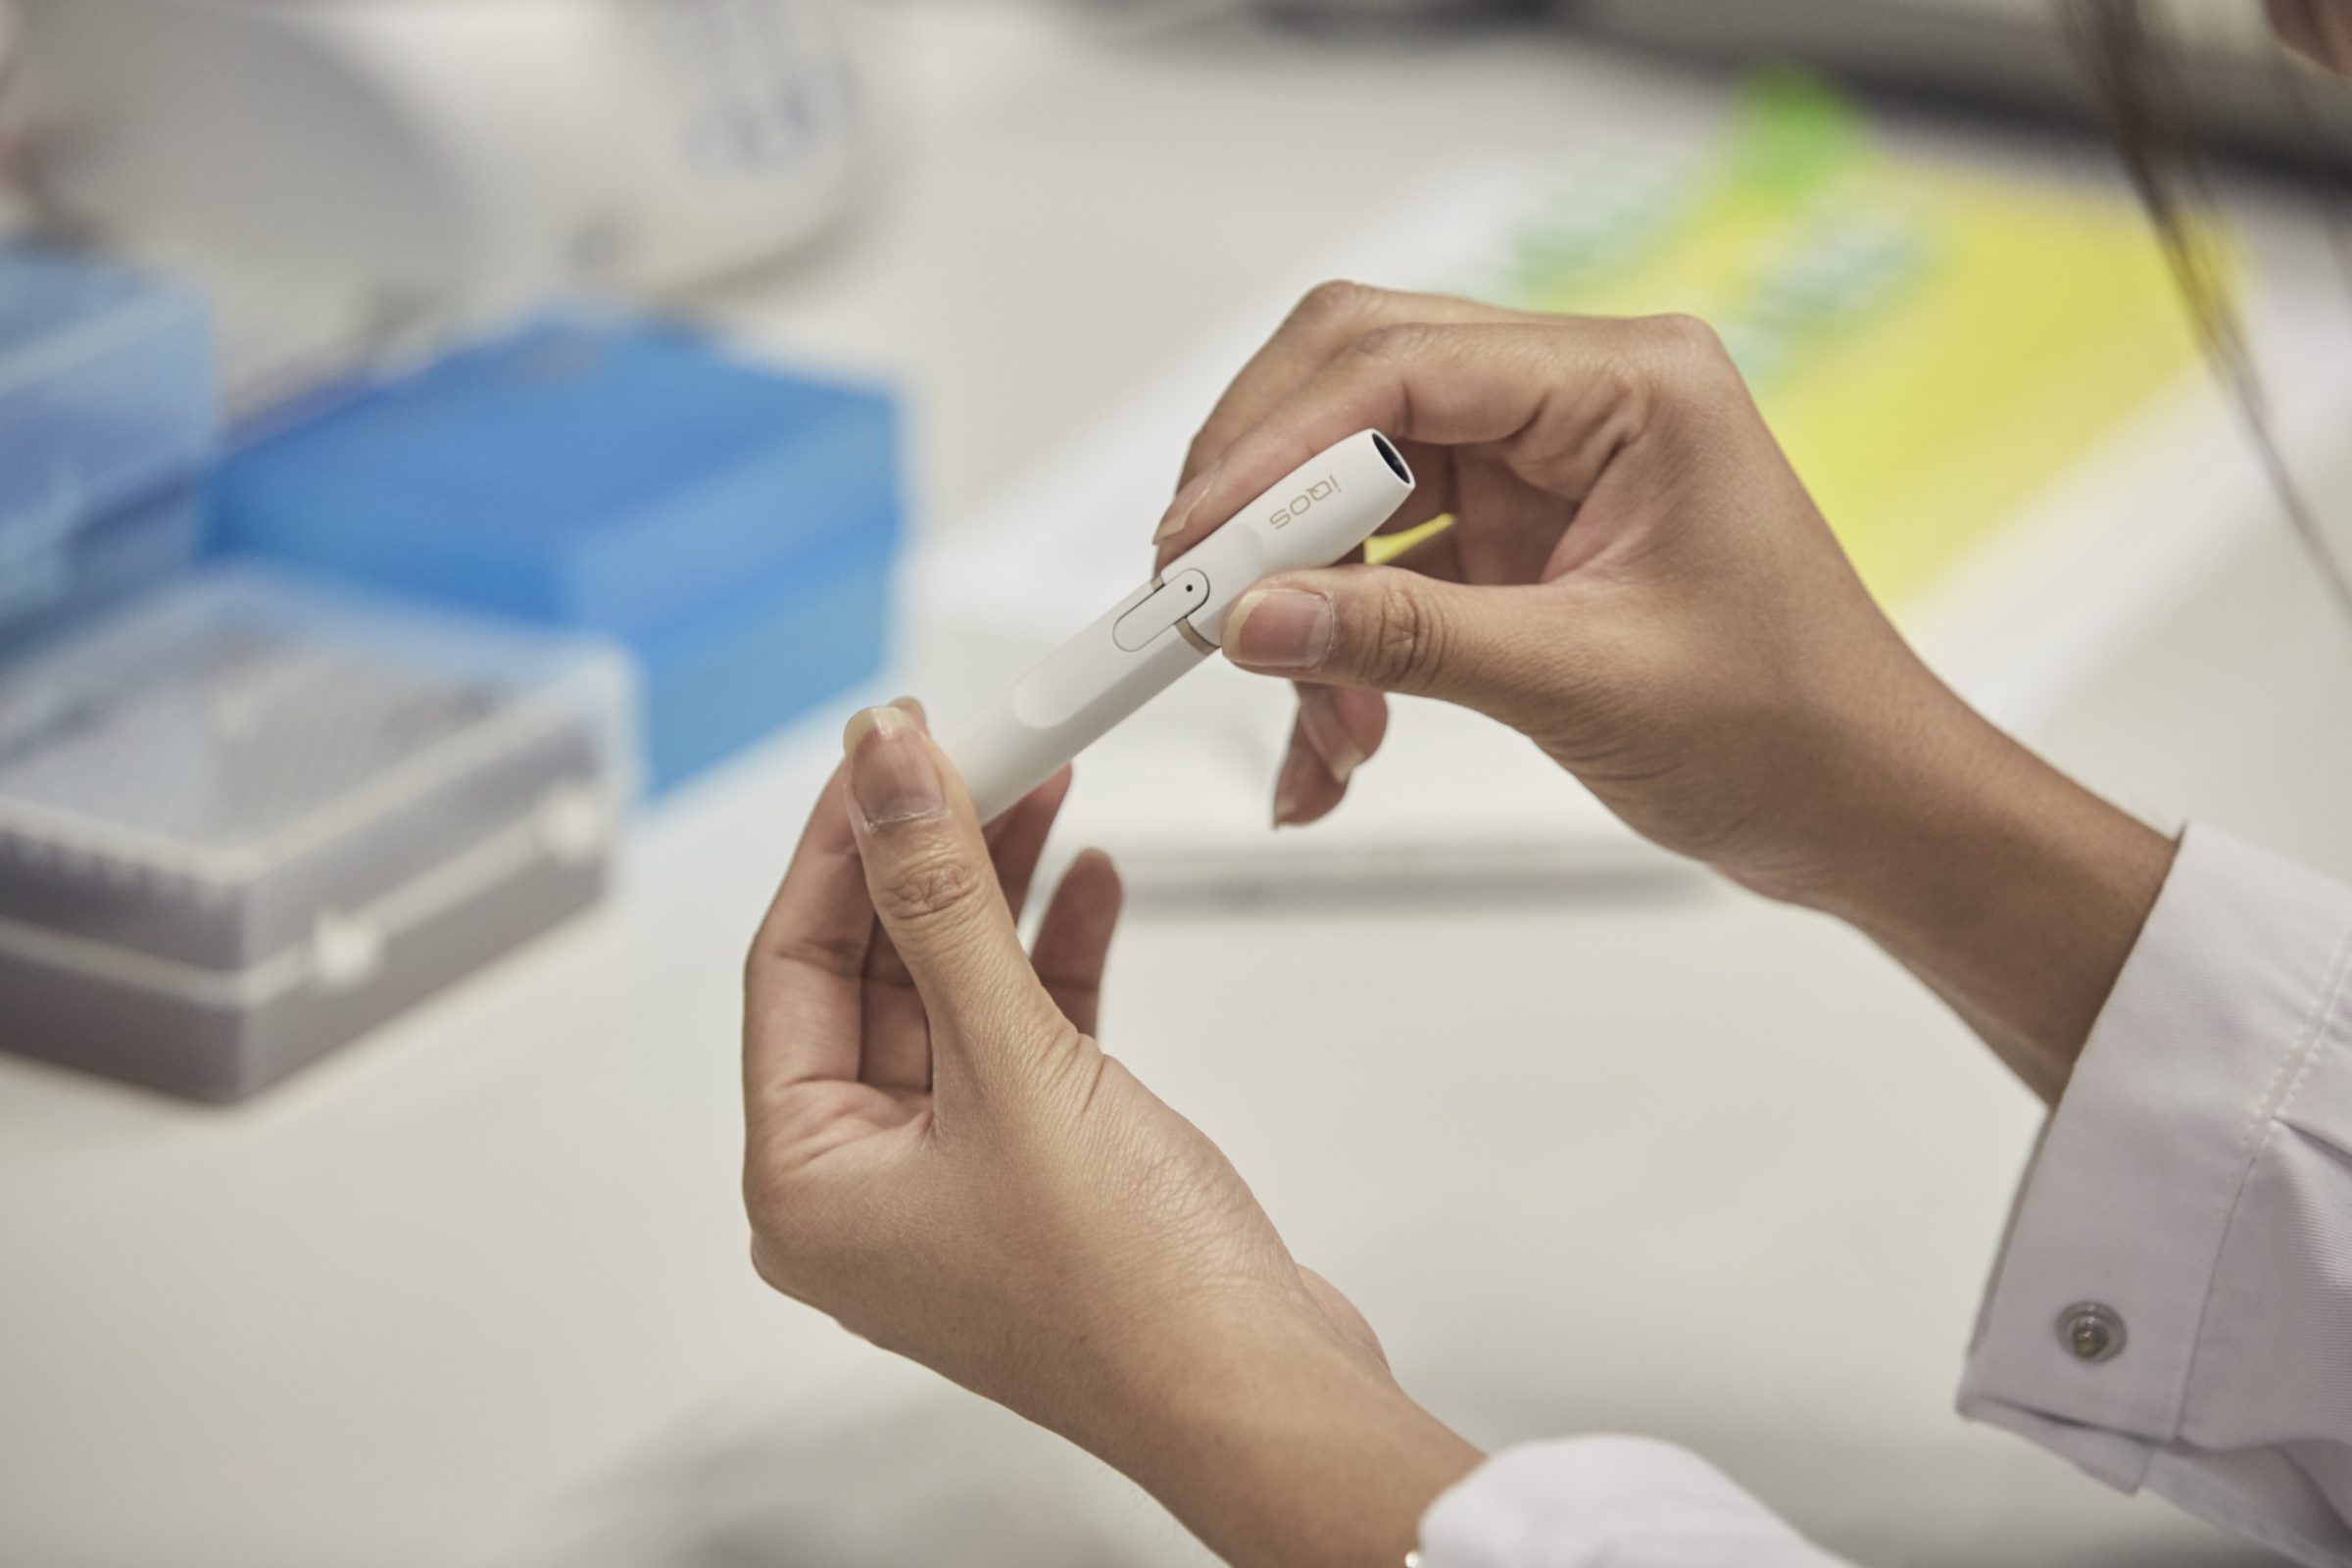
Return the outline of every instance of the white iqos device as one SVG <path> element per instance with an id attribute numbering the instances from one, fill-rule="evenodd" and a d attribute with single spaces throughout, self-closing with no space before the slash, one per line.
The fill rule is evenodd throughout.
<path id="1" fill-rule="evenodd" d="M 1227 610 L 1250 585 L 1275 572 L 1331 565 L 1366 540 L 1396 514 L 1414 487 L 1413 475 L 1393 443 L 1370 429 L 1340 442 L 1298 467 L 1054 653 L 945 738 L 944 748 L 963 778 L 981 821 L 989 822 L 1217 649 Z"/>

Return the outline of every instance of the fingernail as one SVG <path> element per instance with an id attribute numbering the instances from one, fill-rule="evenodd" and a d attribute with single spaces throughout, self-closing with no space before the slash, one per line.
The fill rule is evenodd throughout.
<path id="1" fill-rule="evenodd" d="M 927 730 L 928 726 L 927 711 L 920 700 L 912 695 L 903 695 L 893 699 L 889 706 L 893 709 L 899 710 L 910 715 L 916 723 Z"/>
<path id="2" fill-rule="evenodd" d="M 915 720 L 893 706 L 862 710 L 851 718 L 844 735 L 851 791 L 869 828 L 933 816 L 945 811 L 945 798 L 938 772 Z"/>
<path id="3" fill-rule="evenodd" d="M 1152 537 L 1154 544 L 1162 543 L 1182 530 L 1221 470 L 1221 464 L 1203 470 L 1177 492 Z"/>
<path id="4" fill-rule="evenodd" d="M 1299 726 L 1339 785 L 1345 786 L 1355 769 L 1366 760 L 1366 755 L 1347 725 L 1326 687 L 1301 686 Z"/>
<path id="5" fill-rule="evenodd" d="M 1294 739 L 1278 778 L 1272 813 L 1272 825 L 1277 829 L 1297 823 L 1299 819 L 1299 796 L 1305 784 L 1305 770 L 1313 764 L 1305 747 Z"/>
<path id="6" fill-rule="evenodd" d="M 1330 651 L 1333 633 L 1333 609 L 1328 597 L 1318 592 L 1294 589 L 1265 589 L 1247 592 L 1229 612 L 1223 630 L 1223 646 L 1234 662 L 1264 669 L 1309 669 L 1321 665 Z"/>

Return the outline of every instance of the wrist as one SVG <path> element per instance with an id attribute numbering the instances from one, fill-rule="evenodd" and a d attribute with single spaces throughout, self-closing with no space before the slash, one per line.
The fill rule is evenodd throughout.
<path id="1" fill-rule="evenodd" d="M 1812 753 L 1823 759 L 1800 876 L 1790 879 L 1785 901 L 1835 916 L 1869 932 L 1907 927 L 1932 910 L 1939 888 L 1994 839 L 2007 839 L 2023 803 L 2041 792 L 2046 765 L 1938 683 L 1907 704 L 1890 704 L 1871 721 L 1845 724 L 1815 740 Z"/>
<path id="2" fill-rule="evenodd" d="M 1442 1492 L 1475 1468 L 1484 1455 L 1412 1400 L 1377 1357 L 1307 1313 L 1235 1326 L 1171 1362 L 1151 1404 L 1096 1452 L 1145 1489 L 1226 1561 L 1241 1568 L 1400 1563 L 1417 1543 L 1419 1517 Z"/>
<path id="3" fill-rule="evenodd" d="M 1950 697 L 1951 713 L 1859 759 L 1875 780 L 1867 803 L 1851 809 L 1820 875 L 1797 902 L 1839 917 L 1876 941 L 1950 1002 L 2031 1086 L 2054 1102 L 2151 909 L 2172 862 L 2173 841 L 2084 788 Z"/>
<path id="4" fill-rule="evenodd" d="M 1806 697 L 1773 712 L 1774 748 L 1749 796 L 1746 830 L 1731 836 L 1717 869 L 1767 898 L 1853 920 L 1874 910 L 1903 869 L 1916 865 L 1921 847 L 1956 799 L 1979 791 L 2017 747 L 1939 680 L 1889 632 L 1886 643 L 1843 658 L 1835 673 L 1797 682 Z"/>

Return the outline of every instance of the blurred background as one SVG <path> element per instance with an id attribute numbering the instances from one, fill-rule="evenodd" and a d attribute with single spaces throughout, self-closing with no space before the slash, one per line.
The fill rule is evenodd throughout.
<path id="1" fill-rule="evenodd" d="M 910 690 L 952 719 L 1136 581 L 1191 428 L 1301 290 L 1331 275 L 1571 312 L 1693 311 L 1714 322 L 1866 576 L 1949 679 L 2088 781 L 2169 828 L 2193 816 L 2352 874 L 2352 651 L 2200 351 L 2047 6 L 2029 0 L 17 0 L 0 11 L 0 1560 L 37 1564 L 1194 1564 L 1201 1552 L 1115 1476 L 765 1291 L 745 1263 L 735 1058 L 740 956 L 854 708 Z M 1479 1444 L 1612 1429 L 1690 1444 L 1832 1548 L 1865 1564 L 2238 1564 L 2246 1549 L 1949 1412 L 1964 1343 L 2038 1109 L 1931 999 L 1851 932 L 1734 894 L 1649 852 L 1527 748 L 1454 712 L 1402 703 L 1389 746 L 1331 822 L 1277 838 L 1264 827 L 1288 697 L 1214 663 L 1089 756 L 1052 856 L 1110 847 L 1133 890 L 1106 1004 L 1105 1044 L 1228 1149 L 1300 1254 L 1363 1306 L 1408 1389 Z M 2178 47 L 2181 125 L 2211 160 L 2204 227 L 2299 481 L 2352 547 L 2352 270 L 2343 230 L 2352 108 L 2275 50 L 2252 3 L 2184 0 L 2157 11 Z"/>

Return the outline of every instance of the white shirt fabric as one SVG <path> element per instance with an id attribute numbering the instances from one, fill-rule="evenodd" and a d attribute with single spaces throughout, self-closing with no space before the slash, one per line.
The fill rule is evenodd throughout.
<path id="1" fill-rule="evenodd" d="M 2121 1490 L 2147 1488 L 2218 1526 L 2314 1568 L 2352 1568 L 2352 888 L 2208 828 L 2192 828 L 2028 1169 L 1982 1310 L 1958 1401 L 1963 1414 L 2016 1431 Z M 1422 1519 L 1422 1568 L 1835 1568 L 1836 1562 L 1697 1458 L 1672 1446 L 1617 1437 L 1526 1446 L 1497 1455 L 1435 1502 Z M 2096 1359 L 2063 1326 L 2084 1307 L 2113 1329 Z"/>

